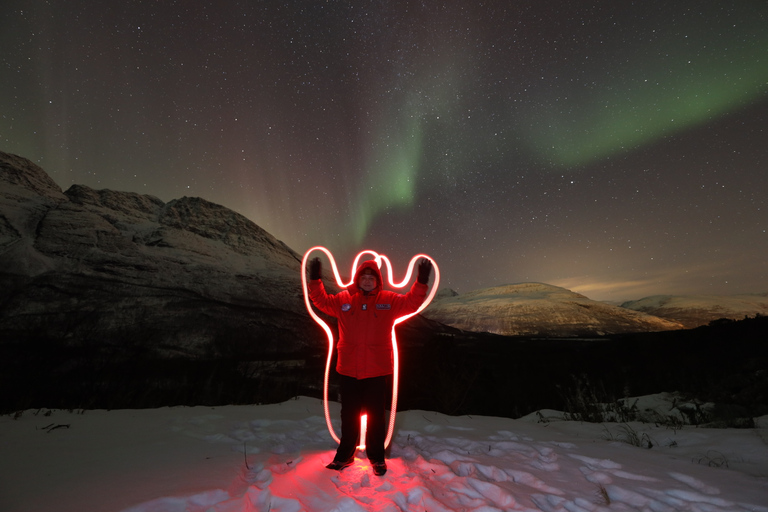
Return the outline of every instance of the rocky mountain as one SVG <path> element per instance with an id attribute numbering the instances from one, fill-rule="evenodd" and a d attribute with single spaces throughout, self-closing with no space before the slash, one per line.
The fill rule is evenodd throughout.
<path id="1" fill-rule="evenodd" d="M 5 342 L 30 339 L 106 345 L 113 349 L 169 357 L 197 357 L 299 350 L 316 337 L 317 328 L 305 312 L 300 283 L 301 256 L 248 219 L 226 208 L 198 198 L 185 197 L 166 203 L 150 195 L 92 189 L 75 184 L 64 193 L 41 168 L 18 156 L 0 152 L 0 285 L 3 291 L 0 303 L 0 338 Z"/>
<path id="2" fill-rule="evenodd" d="M 681 323 L 591 300 L 584 296 L 562 288 L 540 283 L 521 283 L 483 289 L 459 295 L 448 291 L 442 291 L 422 314 L 428 318 L 462 330 L 491 333 L 512 336 L 588 337 L 627 332 L 649 332 L 682 329 Z"/>
<path id="3" fill-rule="evenodd" d="M 667 319 L 681 323 L 686 328 L 694 328 L 722 318 L 737 320 L 758 315 L 768 316 L 768 293 L 761 294 L 748 294 L 728 296 L 710 295 L 677 296 L 671 295 L 657 295 L 623 303 L 621 307 Z"/>

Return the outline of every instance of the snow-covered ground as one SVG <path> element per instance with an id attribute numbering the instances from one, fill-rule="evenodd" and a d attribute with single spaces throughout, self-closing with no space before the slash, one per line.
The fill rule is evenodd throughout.
<path id="1" fill-rule="evenodd" d="M 399 412 L 387 475 L 375 477 L 364 455 L 341 473 L 323 468 L 332 459 L 335 446 L 326 428 L 321 401 L 303 397 L 280 404 L 256 406 L 180 407 L 149 410 L 25 411 L 20 417 L 0 416 L 0 510 L 4 512 L 148 512 L 343 511 L 489 511 L 500 510 L 569 511 L 645 511 L 768 512 L 768 431 L 764 421 L 759 429 L 725 430 L 688 427 L 674 430 L 647 424 L 592 424 L 564 421 L 537 423 L 538 415 L 516 420 L 488 417 L 453 417 L 426 411 Z M 624 442 L 635 436 L 654 445 L 649 450 Z M 331 404 L 333 417 L 338 417 L 338 404 Z"/>

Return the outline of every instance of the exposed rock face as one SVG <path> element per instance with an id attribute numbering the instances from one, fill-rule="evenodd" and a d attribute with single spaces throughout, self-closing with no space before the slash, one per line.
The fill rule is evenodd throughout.
<path id="1" fill-rule="evenodd" d="M 561 337 L 592 336 L 628 332 L 647 332 L 680 329 L 682 324 L 591 300 L 584 296 L 559 287 L 538 283 L 523 283 L 484 289 L 458 295 L 442 292 L 422 314 L 428 318 L 462 330 L 492 333 L 511 336 L 544 336 Z"/>
<path id="2" fill-rule="evenodd" d="M 0 308 L 0 337 L 7 342 L 31 336 L 52 339 L 93 339 L 105 344 L 133 344 L 164 355 L 219 355 L 232 351 L 258 353 L 296 350 L 313 340 L 316 328 L 304 309 L 300 283 L 300 256 L 248 219 L 226 208 L 198 198 L 184 198 L 165 203 L 153 196 L 93 189 L 75 184 L 64 193 L 39 166 L 15 155 L 0 153 L 0 281 L 3 292 Z"/>
<path id="3" fill-rule="evenodd" d="M 748 294 L 729 296 L 700 295 L 688 296 L 657 295 L 623 303 L 621 307 L 649 314 L 679 322 L 687 328 L 694 328 L 722 318 L 737 320 L 758 315 L 768 316 L 768 293 Z"/>
<path id="4" fill-rule="evenodd" d="M 20 276 L 35 275 L 51 269 L 51 261 L 33 249 L 35 235 L 39 225 L 49 210 L 68 200 L 61 190 L 43 170 L 31 162 L 20 157 L 0 152 L 0 230 L 1 272 Z"/>

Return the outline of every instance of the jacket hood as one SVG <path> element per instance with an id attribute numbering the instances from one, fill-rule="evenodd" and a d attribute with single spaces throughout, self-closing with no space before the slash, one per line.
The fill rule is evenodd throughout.
<path id="1" fill-rule="evenodd" d="M 377 293 L 383 289 L 383 279 L 379 268 L 374 260 L 366 260 L 360 265 L 356 271 L 353 283 L 349 287 L 350 292 L 354 293 L 361 291 L 358 286 L 359 278 L 362 272 L 366 269 L 371 269 L 375 274 L 377 281 L 376 287 L 372 291 L 371 293 Z"/>

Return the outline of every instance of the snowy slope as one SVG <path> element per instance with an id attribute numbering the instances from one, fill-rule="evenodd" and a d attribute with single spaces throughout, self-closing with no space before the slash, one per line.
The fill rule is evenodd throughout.
<path id="1" fill-rule="evenodd" d="M 324 468 L 335 450 L 324 423 L 321 401 L 302 397 L 275 405 L 69 412 L 25 411 L 20 417 L 0 416 L 0 437 L 4 451 L 0 460 L 0 510 L 7 512 L 55 511 L 60 512 L 420 511 L 647 511 L 768 512 L 768 432 L 765 427 L 751 430 L 721 430 L 687 427 L 675 430 L 644 424 L 587 424 L 564 421 L 537 424 L 535 417 L 517 420 L 488 417 L 452 417 L 425 411 L 400 412 L 387 475 L 375 478 L 362 452 L 354 465 L 339 473 Z M 621 440 L 628 430 L 655 441 L 652 449 L 637 448 Z M 338 404 L 331 404 L 333 418 L 338 416 Z"/>
<path id="2" fill-rule="evenodd" d="M 680 322 L 687 328 L 694 328 L 722 318 L 737 320 L 743 319 L 745 316 L 768 315 L 768 293 L 760 294 L 746 294 L 729 296 L 709 295 L 676 296 L 670 295 L 657 295 L 623 303 L 621 307 Z"/>
<path id="3" fill-rule="evenodd" d="M 505 335 L 590 336 L 629 332 L 638 332 L 672 330 L 682 328 L 679 323 L 592 300 L 584 296 L 559 287 L 540 283 L 520 283 L 478 290 L 458 295 L 440 292 L 423 314 L 428 318 L 462 330 L 491 333 Z"/>

